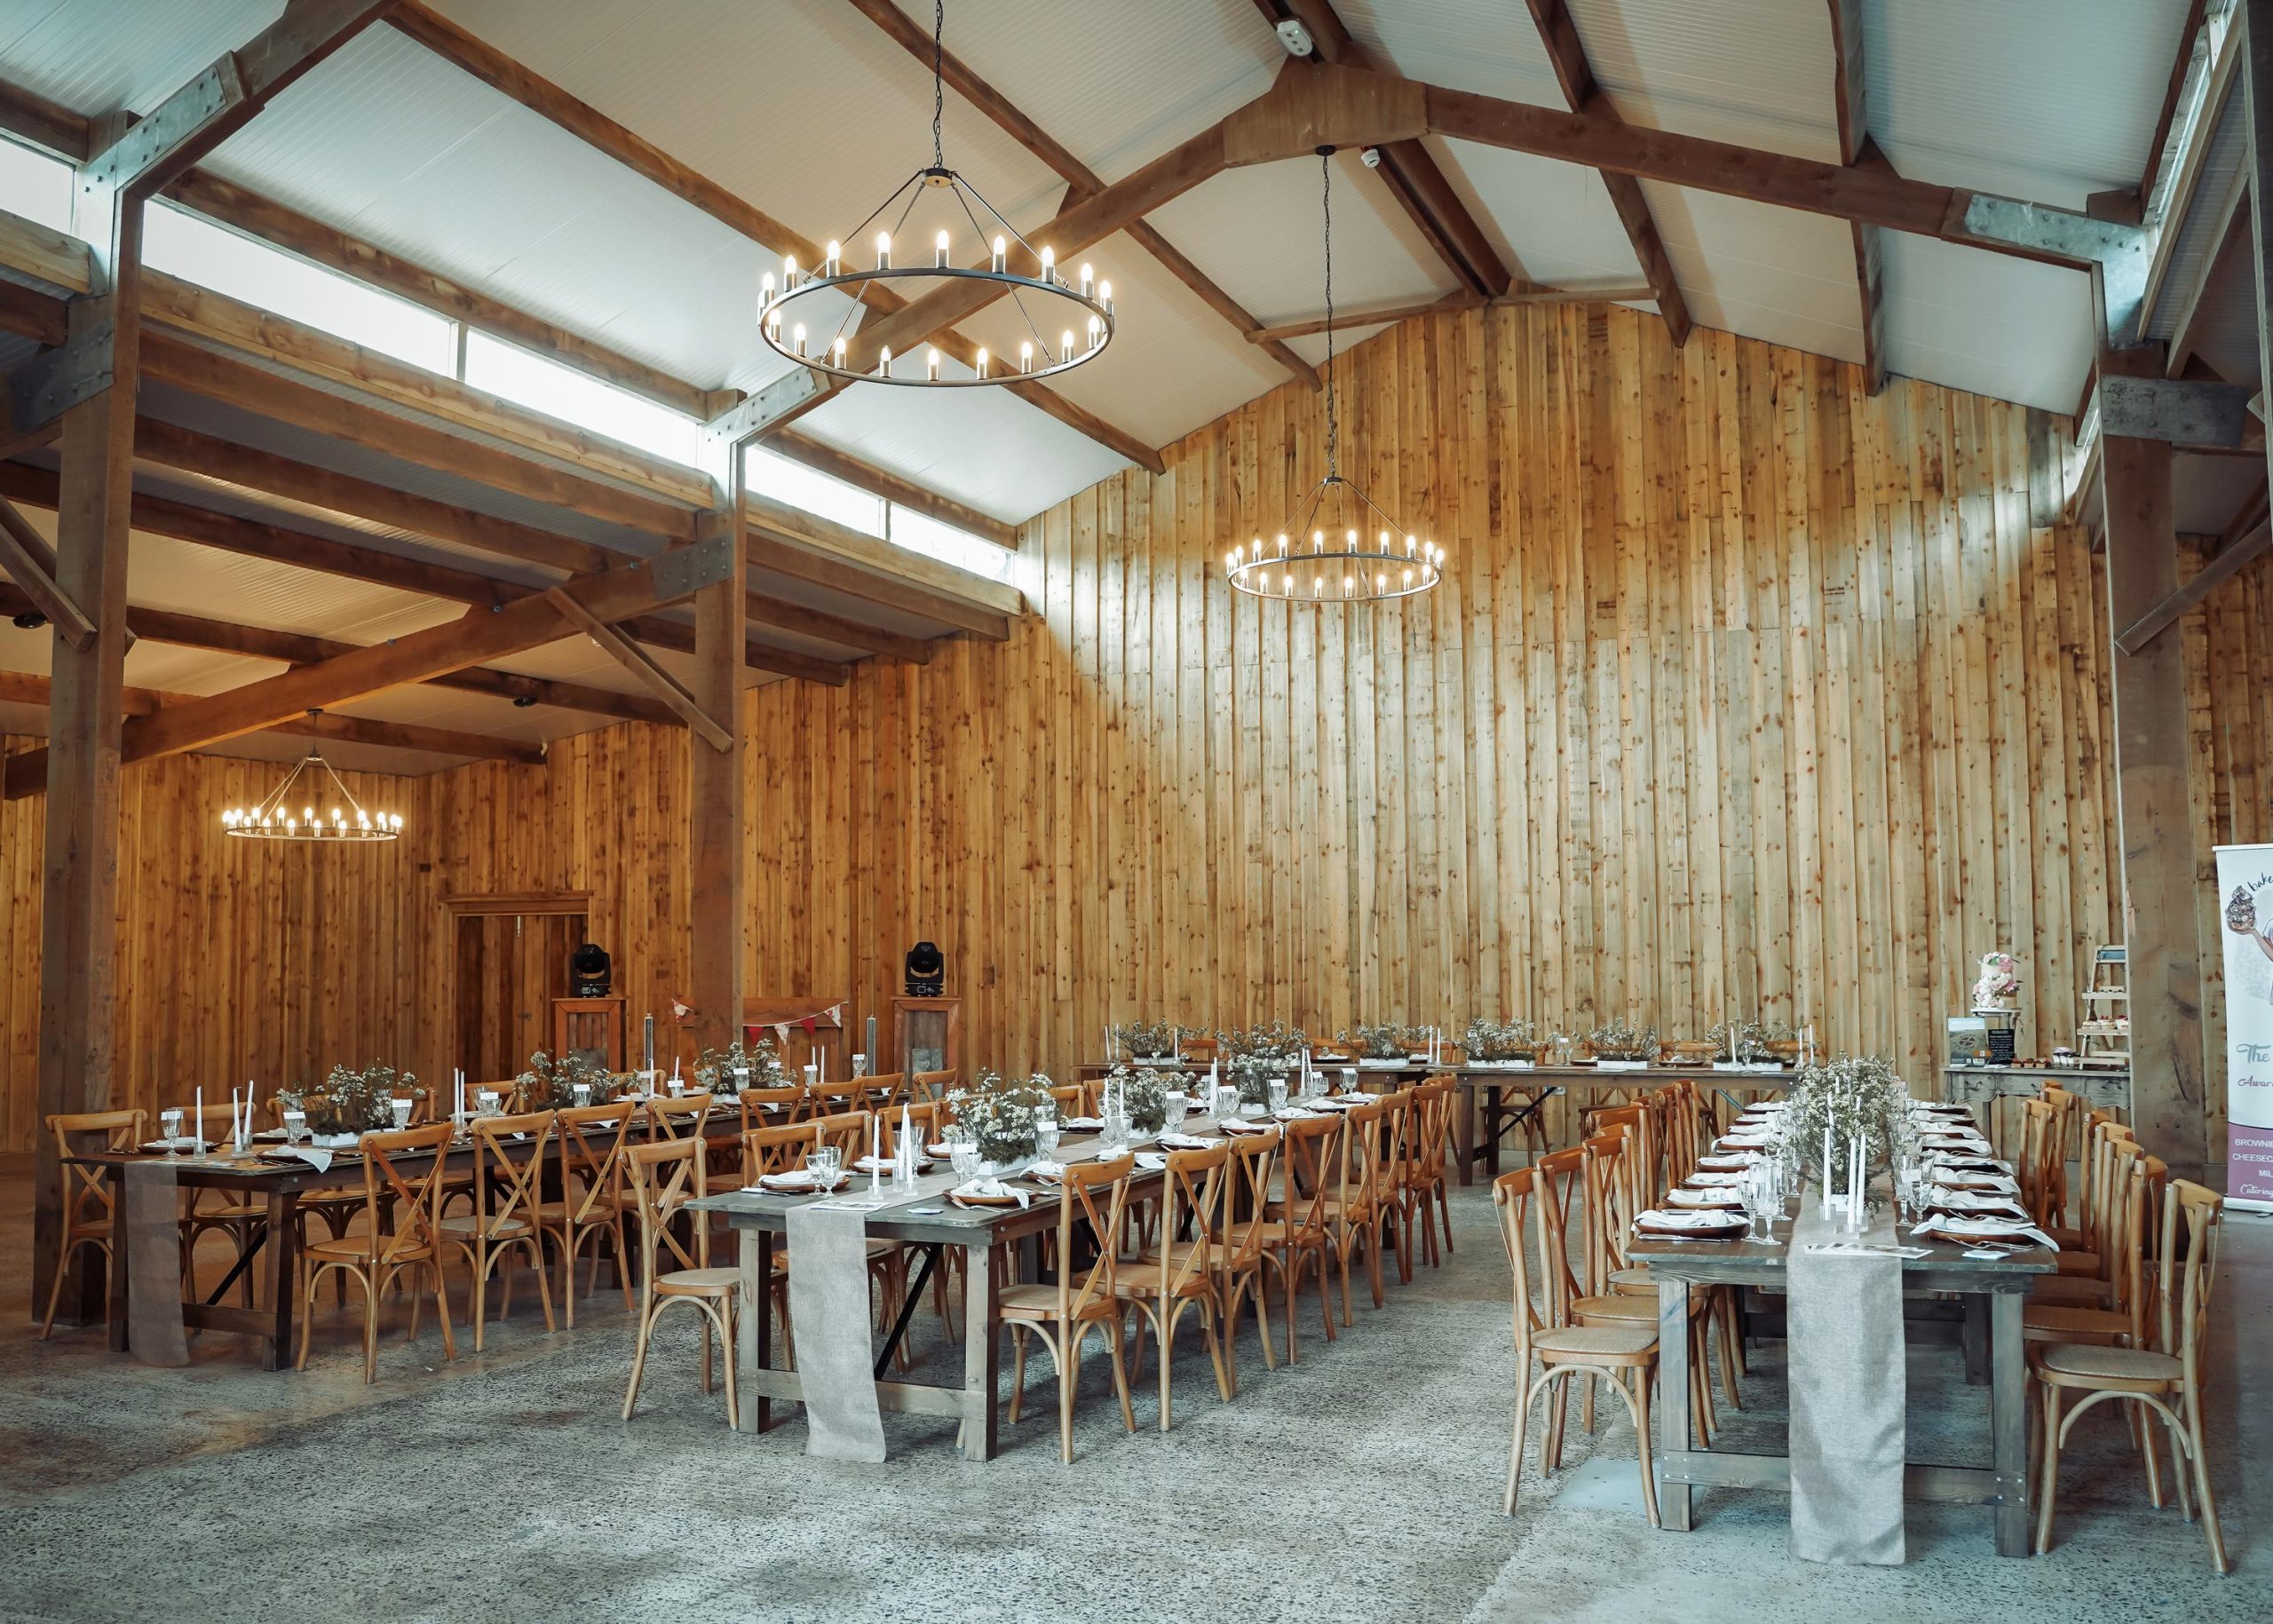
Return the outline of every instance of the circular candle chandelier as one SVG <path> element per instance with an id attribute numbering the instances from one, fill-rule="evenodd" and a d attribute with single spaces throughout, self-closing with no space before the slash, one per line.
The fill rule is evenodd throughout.
<path id="1" fill-rule="evenodd" d="M 1388 600 L 1423 592 L 1439 582 L 1445 555 L 1442 548 L 1406 530 L 1353 481 L 1340 474 L 1332 281 L 1331 209 L 1331 147 L 1321 147 L 1325 252 L 1327 473 L 1298 503 L 1271 548 L 1260 535 L 1225 556 L 1231 583 L 1237 590 L 1260 598 L 1325 603 Z"/>
<path id="2" fill-rule="evenodd" d="M 398 839 L 404 822 L 400 814 L 366 812 L 314 745 L 276 788 L 252 808 L 229 808 L 221 815 L 226 836 L 241 838 L 345 844 L 392 841 Z"/>
<path id="3" fill-rule="evenodd" d="M 762 277 L 758 310 L 760 331 L 770 348 L 802 366 L 841 379 L 915 387 L 953 388 L 1009 384 L 1059 375 L 1099 355 L 1114 333 L 1112 283 L 1099 281 L 1086 262 L 1068 281 L 1049 247 L 1036 248 L 961 174 L 945 164 L 942 136 L 944 0 L 935 0 L 933 160 L 895 189 L 850 234 L 856 240 L 889 216 L 873 237 L 874 264 L 865 269 L 848 264 L 841 242 L 828 241 L 819 267 L 801 267 L 794 255 L 785 257 L 780 283 L 771 271 Z M 883 313 L 868 301 L 899 281 L 986 281 L 1005 288 L 1028 333 L 1013 357 L 978 349 L 969 376 L 943 372 L 940 349 L 929 345 L 919 368 L 903 354 L 899 372 L 888 345 L 869 355 L 855 345 L 854 313 Z M 956 265 L 951 257 L 955 233 L 965 226 L 991 253 L 986 267 Z M 831 327 L 827 321 L 834 302 L 820 297 L 834 289 L 850 298 Z M 915 252 L 895 265 L 894 242 Z M 927 217 L 910 230 L 911 216 L 923 204 Z"/>

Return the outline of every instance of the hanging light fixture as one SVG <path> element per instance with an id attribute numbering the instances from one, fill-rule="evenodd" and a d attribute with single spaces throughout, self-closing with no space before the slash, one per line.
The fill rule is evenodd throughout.
<path id="1" fill-rule="evenodd" d="M 226 809 L 222 816 L 226 836 L 241 838 L 300 841 L 332 844 L 397 840 L 404 822 L 400 814 L 367 812 L 322 757 L 319 748 L 312 744 L 308 754 L 274 790 L 254 807 Z M 311 718 L 321 713 L 311 709 Z"/>
<path id="2" fill-rule="evenodd" d="M 1322 603 L 1384 600 L 1426 591 L 1439 582 L 1445 556 L 1442 548 L 1409 532 L 1338 469 L 1338 418 L 1332 284 L 1331 205 L 1331 147 L 1320 147 L 1325 232 L 1327 473 L 1295 506 L 1270 547 L 1261 535 L 1226 554 L 1226 568 L 1234 589 L 1255 597 Z"/>
<path id="3" fill-rule="evenodd" d="M 794 256 L 785 257 L 779 278 L 769 271 L 761 279 L 758 319 L 764 340 L 778 353 L 813 370 L 843 379 L 915 387 L 951 388 L 1011 384 L 1061 374 L 1097 356 L 1111 340 L 1115 326 L 1112 285 L 1084 262 L 1070 279 L 1057 264 L 1053 249 L 1031 243 L 958 172 L 945 164 L 942 136 L 944 0 L 935 0 L 933 157 L 880 203 L 845 239 L 828 241 L 819 266 L 801 266 Z M 888 347 L 866 354 L 857 342 L 854 314 L 875 310 L 869 300 L 895 282 L 958 280 L 990 281 L 1005 288 L 1027 331 L 1015 357 L 978 350 L 970 373 L 944 371 L 939 348 L 894 357 Z M 957 265 L 953 257 L 958 234 L 964 232 L 989 254 L 986 266 Z M 850 298 L 832 325 L 828 319 L 836 302 L 820 297 L 834 289 Z M 849 250 L 873 253 L 866 268 L 851 263 Z"/>

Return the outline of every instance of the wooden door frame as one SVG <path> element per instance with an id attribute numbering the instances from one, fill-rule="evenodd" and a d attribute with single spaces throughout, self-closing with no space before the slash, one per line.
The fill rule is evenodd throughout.
<path id="1" fill-rule="evenodd" d="M 511 915 L 583 915 L 590 923 L 592 894 L 590 891 L 515 893 L 471 893 L 444 896 L 440 902 L 443 918 L 444 959 L 440 1018 L 436 1024 L 437 1049 L 428 1086 L 435 1089 L 446 1084 L 456 1037 L 455 1028 L 458 980 L 458 945 L 460 923 L 470 917 Z"/>

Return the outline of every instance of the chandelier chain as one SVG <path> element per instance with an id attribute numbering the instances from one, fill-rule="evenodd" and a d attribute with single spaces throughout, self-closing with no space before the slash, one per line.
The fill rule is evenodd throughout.
<path id="1" fill-rule="evenodd" d="M 945 168 L 942 130 L 944 100 L 943 80 L 943 66 L 944 0 L 935 0 L 934 53 L 934 114 L 932 123 L 934 140 L 934 168 Z"/>
<path id="2" fill-rule="evenodd" d="M 1338 404 L 1334 381 L 1335 361 L 1332 271 L 1331 168 L 1332 148 L 1321 148 L 1322 196 L 1325 255 L 1325 334 L 1327 344 L 1326 402 L 1327 423 L 1327 473 L 1330 479 L 1338 477 Z"/>

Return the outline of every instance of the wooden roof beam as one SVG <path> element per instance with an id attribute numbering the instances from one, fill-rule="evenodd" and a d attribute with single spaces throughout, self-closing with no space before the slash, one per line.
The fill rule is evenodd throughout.
<path id="1" fill-rule="evenodd" d="M 291 666 L 310 663 L 352 651 L 359 646 L 337 640 L 144 607 L 129 607 L 128 628 L 134 636 L 154 642 L 273 661 Z M 677 726 L 678 718 L 666 707 L 642 696 L 478 666 L 433 679 L 435 685 L 623 719 Z M 20 590 L 0 582 L 0 614 L 18 614 L 36 609 Z"/>
<path id="2" fill-rule="evenodd" d="M 568 92 L 416 0 L 404 0 L 389 21 L 411 39 L 775 254 L 796 254 L 804 265 L 818 264 L 819 246 Z M 1119 454 L 1158 473 L 1165 469 L 1157 451 L 1039 383 L 1009 385 L 1013 393 Z M 941 350 L 969 365 L 978 346 L 958 333 L 942 330 L 930 336 Z M 906 303 L 888 289 L 872 289 L 867 303 L 882 313 Z M 806 405 L 807 411 L 836 391 L 833 388 Z"/>
<path id="3" fill-rule="evenodd" d="M 1488 300 L 1462 291 L 1439 298 L 1337 313 L 1333 325 L 1342 330 L 1382 323 L 1391 323 L 1417 316 L 1471 309 L 1541 305 L 1635 303 L 1654 299 L 1654 289 L 1645 285 L 1588 289 L 1532 288 Z M 1323 317 L 1277 325 L 1263 330 L 1283 339 L 1324 332 L 1327 324 Z"/>
<path id="4" fill-rule="evenodd" d="M 1524 285 L 1505 263 L 1430 153 L 1416 136 L 1380 143 L 1382 163 L 1377 172 L 1437 254 L 1469 291 L 1486 297 L 1498 297 Z M 1279 0 L 1263 5 L 1266 13 L 1297 18 L 1311 35 L 1316 60 L 1386 73 L 1394 71 L 1350 35 L 1329 0 Z"/>
<path id="5" fill-rule="evenodd" d="M 545 759 L 544 746 L 459 730 L 340 715 L 329 711 L 278 724 L 264 732 L 316 738 L 394 749 L 408 749 L 535 765 Z M 45 706 L 49 701 L 51 679 L 33 673 L 0 672 L 0 701 Z M 191 703 L 206 696 L 129 686 L 124 691 L 127 715 L 149 715 L 165 707 Z M 36 752 L 8 757 L 12 780 L 18 772 L 17 764 Z"/>
<path id="6" fill-rule="evenodd" d="M 565 618 L 585 633 L 594 644 L 608 654 L 674 710 L 687 725 L 717 750 L 731 749 L 734 737 L 728 724 L 712 716 L 686 687 L 630 639 L 587 611 L 574 597 L 556 587 L 544 594 Z"/>
<path id="7" fill-rule="evenodd" d="M 58 582 L 54 550 L 4 495 L 0 495 L 0 568 L 12 577 L 63 638 L 75 647 L 84 649 L 94 640 L 95 624 Z"/>
<path id="8" fill-rule="evenodd" d="M 1842 161 L 1851 166 L 1881 158 L 1869 134 L 1863 38 L 1862 0 L 1828 0 L 1835 63 L 1834 98 Z M 1877 227 L 1850 221 L 1850 232 L 1859 292 L 1866 395 L 1875 396 L 1883 391 L 1887 378 L 1881 303 L 1882 255 Z M 1535 12 L 1543 4 L 1560 4 L 1562 0 L 1532 0 Z"/>
<path id="9" fill-rule="evenodd" d="M 1067 201 L 1075 202 L 1105 189 L 1105 180 L 953 53 L 942 51 L 938 60 L 943 81 L 1068 184 Z M 1147 222 L 1138 221 L 1128 227 L 1129 236 L 1247 340 L 1261 346 L 1295 376 L 1316 389 L 1322 386 L 1317 370 L 1285 345 L 1258 335 L 1262 324 Z M 850 0 L 850 4 L 930 69 L 935 59 L 931 36 L 892 0 Z"/>

